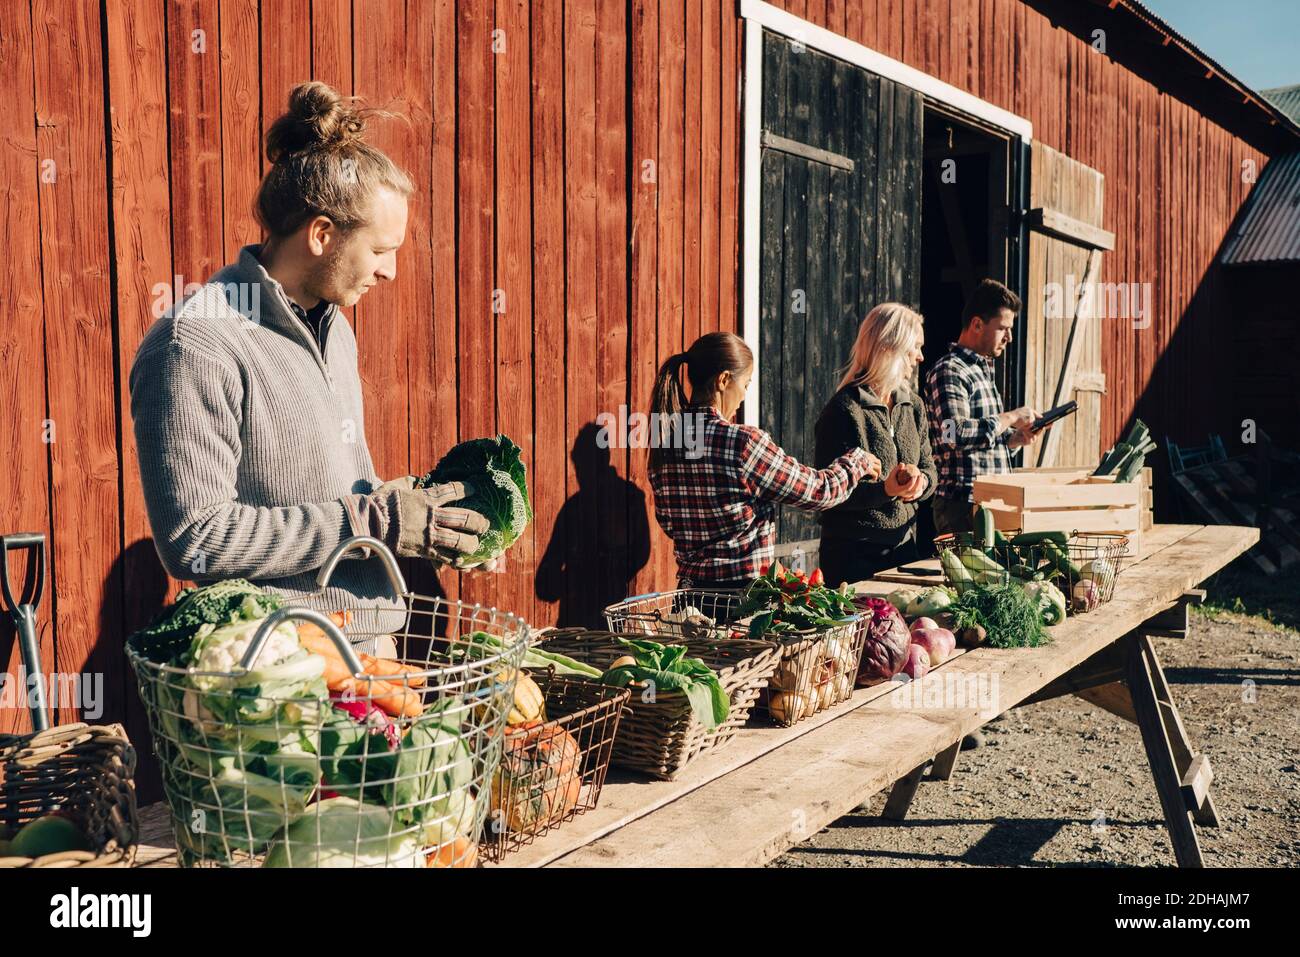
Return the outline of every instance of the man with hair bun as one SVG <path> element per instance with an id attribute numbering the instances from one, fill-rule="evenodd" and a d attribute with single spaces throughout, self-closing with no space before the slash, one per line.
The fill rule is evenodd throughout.
<path id="1" fill-rule="evenodd" d="M 405 238 L 411 181 L 387 156 L 364 139 L 368 119 L 385 114 L 357 106 L 324 83 L 310 82 L 292 89 L 287 112 L 273 122 L 264 143 L 269 164 L 253 205 L 267 240 L 246 247 L 193 295 L 174 305 L 147 331 L 130 373 L 131 408 L 146 506 L 157 552 L 170 575 L 199 582 L 241 577 L 299 600 L 315 594 L 315 573 L 338 544 L 355 535 L 373 535 L 402 555 L 450 562 L 475 549 L 488 524 L 481 514 L 453 505 L 472 491 L 461 482 L 417 490 L 410 476 L 384 484 L 375 473 L 365 435 L 356 338 L 339 310 L 356 304 L 375 284 L 396 278 L 396 255 Z M 326 594 L 310 602 L 323 610 L 353 609 L 358 632 L 384 633 L 402 627 L 401 608 L 378 561 L 341 563 Z"/>

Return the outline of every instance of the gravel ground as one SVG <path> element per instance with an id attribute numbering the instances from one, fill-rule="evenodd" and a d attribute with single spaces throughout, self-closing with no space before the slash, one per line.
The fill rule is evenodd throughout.
<path id="1" fill-rule="evenodd" d="M 879 817 L 886 795 L 876 794 L 863 809 L 842 818 L 772 863 L 776 867 L 946 866 L 1173 866 L 1173 854 L 1137 727 L 1071 696 L 1012 710 L 986 727 L 986 747 L 962 753 L 950 782 L 923 782 L 905 822 L 889 824 Z M 1193 745 L 1210 757 L 1215 777 L 1212 788 L 1221 823 L 1218 828 L 1197 828 L 1207 866 L 1295 866 L 1300 860 L 1300 633 L 1263 619 L 1219 610 L 1197 618 L 1188 640 L 1156 640 L 1156 648 Z M 1246 680 L 1254 681 L 1254 701 L 1250 696 Z"/>

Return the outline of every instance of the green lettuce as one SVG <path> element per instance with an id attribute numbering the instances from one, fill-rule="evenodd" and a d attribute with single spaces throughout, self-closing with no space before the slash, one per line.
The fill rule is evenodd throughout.
<path id="1" fill-rule="evenodd" d="M 473 493 L 456 504 L 481 513 L 490 523 L 490 529 L 480 536 L 480 546 L 475 552 L 464 555 L 457 562 L 459 567 L 467 568 L 480 565 L 498 557 L 518 539 L 533 517 L 520 448 L 504 435 L 493 438 L 476 439 L 460 443 L 448 451 L 431 471 L 417 482 L 417 487 L 424 487 L 461 480 L 472 485 Z"/>

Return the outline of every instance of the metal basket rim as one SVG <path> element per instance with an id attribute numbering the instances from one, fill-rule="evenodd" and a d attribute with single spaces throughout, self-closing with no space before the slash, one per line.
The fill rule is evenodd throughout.
<path id="1" fill-rule="evenodd" d="M 244 670 L 230 672 L 208 671 L 156 662 L 142 655 L 128 644 L 125 649 L 129 661 L 137 668 L 143 666 L 145 671 L 157 676 L 170 675 L 189 677 L 206 677 L 231 680 L 245 676 L 248 672 Z M 408 591 L 399 596 L 407 601 L 406 614 L 410 616 L 410 600 L 428 601 L 467 609 L 488 611 L 504 617 L 507 630 L 514 622 L 521 634 L 515 639 L 527 649 L 530 643 L 530 627 L 520 615 L 477 603 L 471 604 L 452 599 L 423 595 Z M 427 678 L 437 675 L 454 675 L 462 671 L 492 663 L 497 663 L 510 656 L 513 643 L 494 655 L 474 659 L 461 663 L 408 672 L 404 680 L 401 676 L 390 676 L 384 680 L 403 685 L 413 677 Z M 311 608 L 304 600 L 297 599 L 285 602 L 282 607 Z M 316 700 L 286 698 L 278 700 Z"/>

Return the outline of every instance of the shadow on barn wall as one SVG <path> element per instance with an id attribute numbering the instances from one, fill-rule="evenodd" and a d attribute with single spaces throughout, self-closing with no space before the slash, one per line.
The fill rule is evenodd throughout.
<path id="1" fill-rule="evenodd" d="M 1230 456 L 1254 450 L 1243 444 L 1244 423 L 1248 421 L 1278 444 L 1294 449 L 1300 446 L 1300 393 L 1295 384 L 1296 370 L 1300 368 L 1300 311 L 1292 293 L 1300 272 L 1295 266 L 1225 266 L 1220 262 L 1223 246 L 1236 229 L 1235 221 L 1201 276 L 1190 302 L 1176 320 L 1174 335 L 1156 361 L 1149 380 L 1137 400 L 1135 411 L 1119 431 L 1121 439 L 1135 417 L 1144 419 L 1160 448 L 1146 459 L 1153 470 L 1156 521 L 1201 521 L 1195 518 L 1180 518 L 1167 449 L 1169 439 L 1181 445 L 1204 446 L 1212 434 L 1221 436 Z M 1136 350 L 1138 330 L 1129 341 Z"/>
<path id="2" fill-rule="evenodd" d="M 122 722 L 138 756 L 136 776 L 137 799 L 140 804 L 151 803 L 162 798 L 161 778 L 153 754 L 153 745 L 134 673 L 125 655 L 124 643 L 126 636 L 149 624 L 167 604 L 172 584 L 160 561 L 152 539 L 144 538 L 129 545 L 116 557 L 100 590 L 99 639 L 83 670 L 105 674 L 105 712 L 91 723 Z M 119 605 L 118 595 L 125 597 L 125 605 Z"/>
<path id="3" fill-rule="evenodd" d="M 593 421 L 581 429 L 570 452 L 580 489 L 561 506 L 551 537 L 537 568 L 535 583 L 536 596 L 543 601 L 560 603 L 557 625 L 605 628 L 603 608 L 627 596 L 629 582 L 649 562 L 650 538 L 645 492 L 618 474 L 611 463 L 610 449 L 601 447 L 601 430 Z"/>

